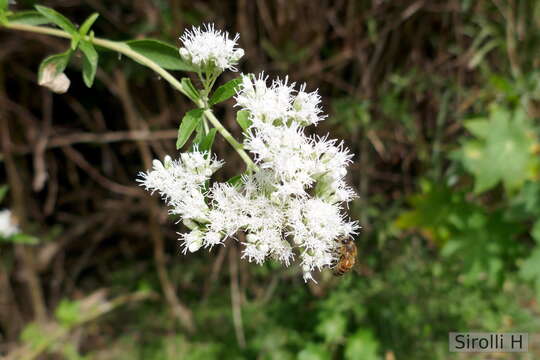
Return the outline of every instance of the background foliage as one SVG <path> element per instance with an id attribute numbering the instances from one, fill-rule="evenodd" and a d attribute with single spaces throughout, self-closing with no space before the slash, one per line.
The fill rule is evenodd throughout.
<path id="1" fill-rule="evenodd" d="M 360 196 L 351 209 L 351 216 L 361 222 L 358 271 L 339 279 L 322 272 L 318 285 L 304 284 L 295 266 L 285 269 L 270 264 L 260 267 L 240 260 L 235 245 L 189 256 L 179 255 L 175 225 L 163 206 L 135 186 L 137 172 L 150 167 L 151 158 L 174 154 L 178 124 L 190 103 L 149 70 L 98 47 L 99 64 L 91 90 L 94 67 L 91 51 L 77 52 L 66 72 L 73 84 L 66 95 L 54 95 L 36 84 L 38 66 L 44 57 L 68 50 L 68 41 L 24 32 L 0 30 L 0 182 L 9 188 L 1 204 L 14 210 L 25 234 L 0 242 L 0 352 L 17 358 L 114 359 L 417 359 L 488 358 L 476 355 L 461 357 L 447 353 L 448 331 L 530 331 L 530 353 L 515 358 L 532 359 L 540 356 L 537 333 L 540 327 L 540 151 L 538 118 L 540 114 L 540 2 L 507 0 L 313 1 L 104 1 L 54 0 L 41 2 L 80 24 L 95 11 L 101 15 L 92 28 L 97 36 L 121 40 L 151 37 L 176 44 L 184 27 L 209 21 L 241 35 L 240 45 L 247 51 L 242 72 L 266 72 L 308 83 L 308 90 L 319 88 L 331 117 L 315 131 L 343 138 L 356 155 L 350 179 Z M 218 135 L 214 148 L 233 170 L 243 164 Z M 241 132 L 229 102 L 218 113 L 236 136 Z M 32 9 L 34 2 L 19 0 L 12 10 Z M 228 179 L 227 167 L 217 175 Z"/>

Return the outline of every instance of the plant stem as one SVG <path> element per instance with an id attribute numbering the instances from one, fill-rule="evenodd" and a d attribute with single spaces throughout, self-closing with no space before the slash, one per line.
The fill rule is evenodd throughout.
<path id="1" fill-rule="evenodd" d="M 145 56 L 133 50 L 126 43 L 87 36 L 82 39 L 89 41 L 98 46 L 112 50 L 122 54 L 153 70 L 169 83 L 177 90 L 189 98 L 181 83 L 173 75 L 153 61 Z M 253 162 L 247 153 L 243 150 L 243 146 L 234 138 L 212 113 L 208 108 L 204 113 L 206 117 L 223 137 L 224 137 L 245 162 L 249 170 L 256 170 L 257 166 Z M 69 39 L 73 38 L 70 34 L 64 31 L 47 27 L 13 23 L 2 24 L 9 29 L 25 31 L 65 38 Z M 205 104 L 201 99 L 195 102 L 199 108 L 204 108 Z"/>
<path id="2" fill-rule="evenodd" d="M 205 109 L 204 114 L 205 118 L 213 125 L 237 152 L 246 164 L 249 170 L 257 170 L 258 168 L 247 154 L 243 149 L 243 145 L 238 142 L 218 120 L 210 109 Z"/>

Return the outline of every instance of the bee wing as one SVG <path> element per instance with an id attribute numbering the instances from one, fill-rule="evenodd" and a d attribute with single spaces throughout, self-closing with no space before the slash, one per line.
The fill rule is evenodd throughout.
<path id="1" fill-rule="evenodd" d="M 358 275 L 363 276 L 369 276 L 373 275 L 373 270 L 369 267 L 368 266 L 357 261 L 353 267 L 353 271 L 355 271 Z"/>

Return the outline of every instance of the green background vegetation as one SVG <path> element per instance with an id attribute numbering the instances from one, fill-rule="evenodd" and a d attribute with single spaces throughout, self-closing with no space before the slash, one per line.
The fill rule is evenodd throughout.
<path id="1" fill-rule="evenodd" d="M 190 107 L 189 101 L 148 69 L 100 48 L 99 66 L 92 89 L 86 88 L 80 74 L 85 60 L 78 54 L 65 70 L 73 84 L 66 95 L 54 95 L 36 84 L 38 66 L 44 57 L 67 50 L 67 40 L 0 28 L 0 183 L 5 185 L 2 206 L 14 210 L 25 234 L 0 242 L 0 353 L 16 358 L 69 359 L 485 359 L 489 356 L 449 354 L 447 342 L 449 331 L 530 332 L 529 353 L 499 358 L 533 359 L 540 357 L 540 308 L 540 148 L 538 119 L 540 115 L 540 2 L 511 0 L 355 1 L 106 1 L 52 0 L 39 3 L 54 8 L 79 25 L 94 11 L 101 15 L 92 28 L 97 36 L 117 40 L 152 37 L 178 45 L 178 37 L 186 27 L 208 21 L 241 35 L 240 44 L 247 52 L 240 70 L 284 76 L 320 90 L 330 119 L 311 131 L 342 138 L 356 155 L 349 180 L 361 197 L 351 205 L 350 214 L 364 226 L 356 242 L 359 249 L 358 269 L 339 279 L 324 271 L 318 277 L 318 284 L 304 284 L 296 266 L 285 269 L 270 263 L 260 266 L 240 260 L 237 244 L 185 256 L 179 254 L 176 231 L 181 231 L 162 204 L 136 187 L 136 173 L 149 167 L 152 158 L 174 153 L 179 120 Z M 243 163 L 218 134 L 213 149 L 229 165 L 217 174 L 221 181 L 230 178 Z M 238 139 L 240 133 L 230 101 L 215 111 Z M 19 0 L 12 10 L 30 10 L 35 2 Z M 233 79 L 234 74 L 226 74 L 221 81 Z"/>

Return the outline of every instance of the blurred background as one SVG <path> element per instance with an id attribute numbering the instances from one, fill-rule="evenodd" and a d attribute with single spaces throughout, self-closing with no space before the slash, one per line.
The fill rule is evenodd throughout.
<path id="1" fill-rule="evenodd" d="M 0 240 L 0 354 L 19 359 L 530 359 L 540 358 L 540 307 L 540 151 L 538 118 L 540 114 L 540 2 L 532 0 L 341 0 L 329 1 L 239 0 L 235 1 L 95 0 L 44 0 L 39 4 L 53 7 L 78 24 L 94 11 L 101 15 L 93 28 L 97 36 L 117 40 L 152 37 L 179 45 L 178 37 L 186 27 L 207 22 L 241 35 L 240 46 L 247 51 L 239 70 L 245 73 L 262 71 L 307 83 L 307 90 L 320 90 L 329 119 L 310 131 L 343 139 L 355 155 L 349 180 L 360 196 L 350 208 L 350 215 L 364 226 L 356 241 L 359 251 L 357 269 L 340 279 L 326 271 L 317 275 L 318 284 L 304 284 L 298 267 L 283 268 L 276 264 L 254 265 L 240 259 L 237 244 L 185 256 L 180 253 L 176 233 L 183 228 L 168 217 L 165 205 L 136 186 L 136 174 L 151 167 L 151 159 L 174 153 L 179 122 L 191 104 L 153 72 L 112 52 L 100 51 L 100 66 L 92 90 L 85 87 L 80 74 L 80 56 L 65 70 L 72 83 L 68 93 L 59 96 L 37 85 L 37 68 L 45 56 L 67 50 L 67 40 L 0 28 L 0 185 L 7 185 L 0 208 L 11 208 L 24 233 Z M 529 332 L 529 354 L 452 354 L 447 351 L 449 331 Z M 228 165 L 216 175 L 218 180 L 229 179 L 243 164 L 219 135 L 213 148 Z M 242 131 L 235 121 L 231 100 L 215 110 L 238 139 Z M 36 2 L 18 0 L 11 10 L 31 9 Z M 231 80 L 238 74 L 227 73 L 219 81 Z"/>

